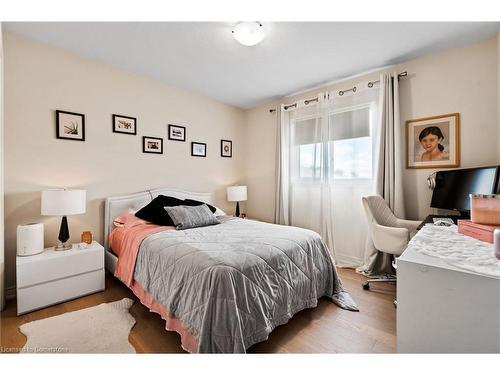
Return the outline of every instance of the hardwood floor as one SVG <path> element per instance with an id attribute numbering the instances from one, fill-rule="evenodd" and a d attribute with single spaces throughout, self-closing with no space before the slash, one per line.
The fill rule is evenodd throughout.
<path id="1" fill-rule="evenodd" d="M 287 324 L 277 327 L 270 335 L 267 341 L 256 344 L 249 349 L 248 353 L 391 353 L 396 351 L 396 310 L 393 305 L 395 290 L 394 285 L 378 286 L 371 291 L 364 291 L 361 286 L 365 278 L 350 269 L 338 269 L 344 285 L 359 306 L 360 312 L 342 310 L 326 298 L 321 299 L 317 307 L 299 312 Z M 152 313 L 145 307 L 139 303 L 132 292 L 111 275 L 107 274 L 105 291 L 16 317 L 16 300 L 7 301 L 6 309 L 1 313 L 0 324 L 0 352 L 9 352 L 22 347 L 26 341 L 25 336 L 17 328 L 24 323 L 120 299 L 126 297 L 136 300 L 130 311 L 137 322 L 130 334 L 129 340 L 138 353 L 183 353 L 178 333 L 164 330 L 165 324 L 158 314 Z"/>

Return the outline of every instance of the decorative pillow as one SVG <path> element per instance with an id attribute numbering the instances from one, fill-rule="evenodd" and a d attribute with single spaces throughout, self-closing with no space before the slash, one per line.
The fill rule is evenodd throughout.
<path id="1" fill-rule="evenodd" d="M 164 210 L 168 213 L 177 229 L 180 230 L 191 228 L 213 225 L 220 223 L 218 219 L 214 216 L 209 208 L 206 204 L 198 206 L 186 206 L 184 205 L 172 207 L 164 207 Z"/>
<path id="2" fill-rule="evenodd" d="M 160 195 L 155 198 L 148 204 L 135 213 L 135 216 L 139 218 L 161 226 L 175 226 L 172 220 L 168 214 L 164 209 L 164 207 L 177 206 L 182 205 L 184 201 L 180 199 L 168 196 Z"/>
<path id="3" fill-rule="evenodd" d="M 209 204 L 200 201 L 189 199 L 185 199 L 183 205 L 190 206 L 197 206 L 205 204 L 207 205 L 212 213 L 215 213 L 217 209 L 213 206 Z"/>
<path id="4" fill-rule="evenodd" d="M 124 227 L 128 228 L 133 227 L 138 225 L 147 224 L 147 221 L 145 221 L 137 217 L 132 213 L 124 213 L 116 217 L 113 221 L 113 223 L 115 227 Z"/>

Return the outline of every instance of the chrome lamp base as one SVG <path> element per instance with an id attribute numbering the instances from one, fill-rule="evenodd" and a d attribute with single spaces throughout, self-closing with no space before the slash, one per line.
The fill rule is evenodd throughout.
<path id="1" fill-rule="evenodd" d="M 54 250 L 57 251 L 64 251 L 72 249 L 72 245 L 70 244 L 64 243 L 60 243 L 54 247 Z"/>

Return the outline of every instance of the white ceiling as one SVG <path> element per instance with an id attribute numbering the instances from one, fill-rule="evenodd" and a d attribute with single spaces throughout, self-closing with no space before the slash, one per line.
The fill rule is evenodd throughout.
<path id="1" fill-rule="evenodd" d="M 238 44 L 231 36 L 231 29 L 234 23 L 210 22 L 164 22 L 160 23 L 108 22 L 63 23 L 41 22 L 9 22 L 3 24 L 6 30 L 97 60 L 137 73 L 146 75 L 166 83 L 242 108 L 249 108 L 303 89 L 383 66 L 398 63 L 433 52 L 464 45 L 495 36 L 499 29 L 499 23 L 454 22 L 446 23 L 316 22 L 264 23 L 267 33 L 266 39 L 255 47 L 246 47 Z"/>

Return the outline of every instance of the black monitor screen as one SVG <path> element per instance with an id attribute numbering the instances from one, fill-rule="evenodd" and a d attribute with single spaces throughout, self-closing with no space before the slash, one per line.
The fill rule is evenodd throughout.
<path id="1" fill-rule="evenodd" d="M 484 194 L 495 194 L 498 180 L 499 167 L 490 167 L 451 170 L 436 172 L 436 184 L 432 196 L 431 207 L 444 209 L 464 211 L 470 211 L 470 201 L 469 194 L 473 193 Z"/>

